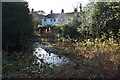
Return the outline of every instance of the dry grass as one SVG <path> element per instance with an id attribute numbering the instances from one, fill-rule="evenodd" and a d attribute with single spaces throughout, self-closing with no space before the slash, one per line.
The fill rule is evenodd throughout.
<path id="1" fill-rule="evenodd" d="M 22 66 L 20 66 L 16 65 L 15 67 L 13 64 L 7 63 L 4 59 L 5 63 L 3 67 L 3 69 L 6 73 L 8 70 L 8 74 L 7 77 L 20 78 L 44 78 L 42 77 L 49 78 L 115 78 L 120 76 L 119 73 L 120 61 L 119 43 L 115 42 L 114 40 L 102 42 L 101 41 L 100 39 L 96 39 L 96 41 L 92 42 L 88 40 L 87 39 L 86 43 L 84 42 L 74 42 L 74 43 L 70 40 L 59 41 L 54 45 L 58 48 L 61 49 L 65 52 L 67 52 L 62 55 L 65 55 L 69 57 L 73 60 L 76 60 L 76 58 L 78 62 L 66 64 L 61 67 L 55 68 L 53 74 L 49 74 L 47 75 L 43 73 L 37 73 L 31 74 L 24 72 L 18 72 L 18 70 L 14 72 L 10 74 L 11 70 L 13 69 L 14 70 L 16 66 L 19 66 L 18 67 L 18 69 Z M 31 63 L 32 56 L 25 54 L 27 55 L 21 56 L 17 56 L 17 64 L 27 64 Z M 27 66 L 32 70 L 34 70 L 35 67 L 31 66 Z M 79 62 L 79 61 L 83 61 L 84 62 Z"/>
<path id="2" fill-rule="evenodd" d="M 90 42 L 90 40 L 87 40 L 86 43 L 82 42 L 79 42 L 73 43 L 70 41 L 58 42 L 56 46 L 61 49 L 66 51 L 68 55 L 73 55 L 71 56 L 77 59 L 81 59 L 81 56 L 84 56 L 84 61 L 91 61 L 91 64 L 95 66 L 91 67 L 84 67 L 83 65 L 82 69 L 80 69 L 81 71 L 79 71 L 79 70 L 79 68 L 77 72 L 81 72 L 83 69 L 83 71 L 87 69 L 88 70 L 83 73 L 85 73 L 89 71 L 91 71 L 91 74 L 98 74 L 102 76 L 100 77 L 107 78 L 113 78 L 118 76 L 119 75 L 118 72 L 119 69 L 118 68 L 120 64 L 120 56 L 119 47 L 119 43 L 112 39 L 104 41 L 105 42 L 101 42 L 101 39 L 97 39 L 93 42 Z M 85 77 L 83 74 L 82 77 Z"/>

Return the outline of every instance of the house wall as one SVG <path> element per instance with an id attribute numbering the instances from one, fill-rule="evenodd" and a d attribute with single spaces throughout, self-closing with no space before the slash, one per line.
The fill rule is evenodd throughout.
<path id="1" fill-rule="evenodd" d="M 51 22 L 51 19 L 47 18 L 46 21 L 43 19 L 42 20 L 42 25 L 54 25 L 58 24 L 63 25 L 68 23 L 72 21 L 71 20 L 63 19 L 56 18 L 54 22 L 54 20 L 53 18 Z"/>
<path id="2" fill-rule="evenodd" d="M 58 17 L 54 18 L 43 18 L 42 21 L 42 25 L 54 25 L 58 24 L 62 25 L 67 24 L 72 21 L 72 17 L 74 16 L 68 16 L 64 14 L 60 14 Z M 55 18 L 55 22 L 54 20 Z M 46 19 L 46 20 L 45 21 L 45 19 Z"/>
<path id="3" fill-rule="evenodd" d="M 55 25 L 56 23 L 57 22 L 53 20 L 55 19 L 47 18 L 46 19 L 42 19 L 42 25 Z"/>

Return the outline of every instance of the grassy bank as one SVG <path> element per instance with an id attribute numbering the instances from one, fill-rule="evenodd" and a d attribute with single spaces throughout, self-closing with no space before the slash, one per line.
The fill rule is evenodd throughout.
<path id="1" fill-rule="evenodd" d="M 90 71 L 91 74 L 96 74 L 103 75 L 100 77 L 107 78 L 114 78 L 119 76 L 118 71 L 119 71 L 120 61 L 119 63 L 120 59 L 120 55 L 119 48 L 120 50 L 119 44 L 120 43 L 115 41 L 117 40 L 115 40 L 111 38 L 108 40 L 106 40 L 102 42 L 102 39 L 97 39 L 94 41 L 90 41 L 89 39 L 83 42 L 75 42 L 75 41 L 66 39 L 62 41 L 58 41 L 56 44 L 56 47 L 63 50 L 63 51 L 67 52 L 67 56 L 68 55 L 72 58 L 79 60 L 82 60 L 90 62 L 90 64 L 95 65 L 92 67 L 88 67 L 90 66 L 84 67 L 83 65 L 83 67 L 78 69 L 79 73 L 79 75 L 82 70 L 85 70 L 84 74 L 85 72 L 86 74 Z M 77 63 L 80 64 L 82 63 Z M 83 75 L 82 77 L 84 77 Z"/>
<path id="2" fill-rule="evenodd" d="M 76 42 L 75 40 L 71 39 L 67 39 L 61 40 L 61 39 L 55 42 L 54 46 L 59 49 L 60 54 L 64 55 L 74 61 L 75 60 L 78 62 L 75 62 L 63 65 L 63 66 L 52 69 L 46 68 L 44 74 L 43 72 L 37 73 L 30 73 L 33 71 L 37 70 L 37 67 L 32 64 L 33 60 L 32 50 L 26 50 L 25 52 L 19 53 L 15 53 L 15 55 L 10 56 L 6 55 L 9 53 L 3 51 L 3 77 L 8 78 L 10 77 L 15 78 L 53 78 L 116 78 L 120 76 L 118 73 L 119 69 L 118 68 L 120 64 L 120 62 L 119 43 L 112 39 L 101 42 L 101 39 L 97 39 L 94 41 L 86 40 L 82 42 Z M 60 51 L 62 50 L 62 52 L 60 52 Z"/>
<path id="3" fill-rule="evenodd" d="M 27 70 L 23 70 L 27 67 L 31 67 L 30 68 L 31 71 L 35 69 L 35 66 L 33 69 L 32 65 L 33 66 L 32 64 L 33 60 L 33 48 L 34 50 L 33 45 L 34 42 L 28 42 L 30 43 L 26 43 L 26 45 L 23 45 L 25 46 L 20 49 L 22 50 L 18 52 L 16 51 L 12 52 L 8 52 L 4 50 L 2 50 L 2 69 L 3 73 L 2 71 L 2 77 L 5 78 L 10 78 L 10 77 L 14 78 L 19 75 L 21 74 L 21 77 L 23 76 L 24 79 L 24 76 L 22 74 L 24 74 L 29 71 L 26 69 Z"/>

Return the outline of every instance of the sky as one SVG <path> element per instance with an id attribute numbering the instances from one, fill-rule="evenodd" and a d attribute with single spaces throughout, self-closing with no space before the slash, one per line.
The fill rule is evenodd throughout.
<path id="1" fill-rule="evenodd" d="M 35 11 L 42 10 L 47 14 L 49 14 L 52 9 L 53 11 L 53 13 L 60 13 L 63 8 L 65 13 L 68 12 L 73 12 L 74 11 L 74 7 L 78 7 L 77 6 L 79 7 L 79 4 L 82 3 L 82 7 L 83 6 L 88 3 L 88 0 L 25 0 L 29 3 L 29 7 L 30 9 L 33 8 L 34 10 Z"/>

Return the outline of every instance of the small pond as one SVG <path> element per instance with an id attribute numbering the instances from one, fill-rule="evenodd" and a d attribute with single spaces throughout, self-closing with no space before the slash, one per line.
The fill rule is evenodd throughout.
<path id="1" fill-rule="evenodd" d="M 54 68 L 52 67 L 57 67 L 67 63 L 69 62 L 69 59 L 64 56 L 58 55 L 56 54 L 60 51 L 58 51 L 52 46 L 48 44 L 37 43 L 37 41 L 34 45 L 35 50 L 34 50 L 33 54 L 35 57 L 35 61 L 32 63 L 38 65 L 38 68 L 41 69 L 47 66 L 51 67 Z"/>

